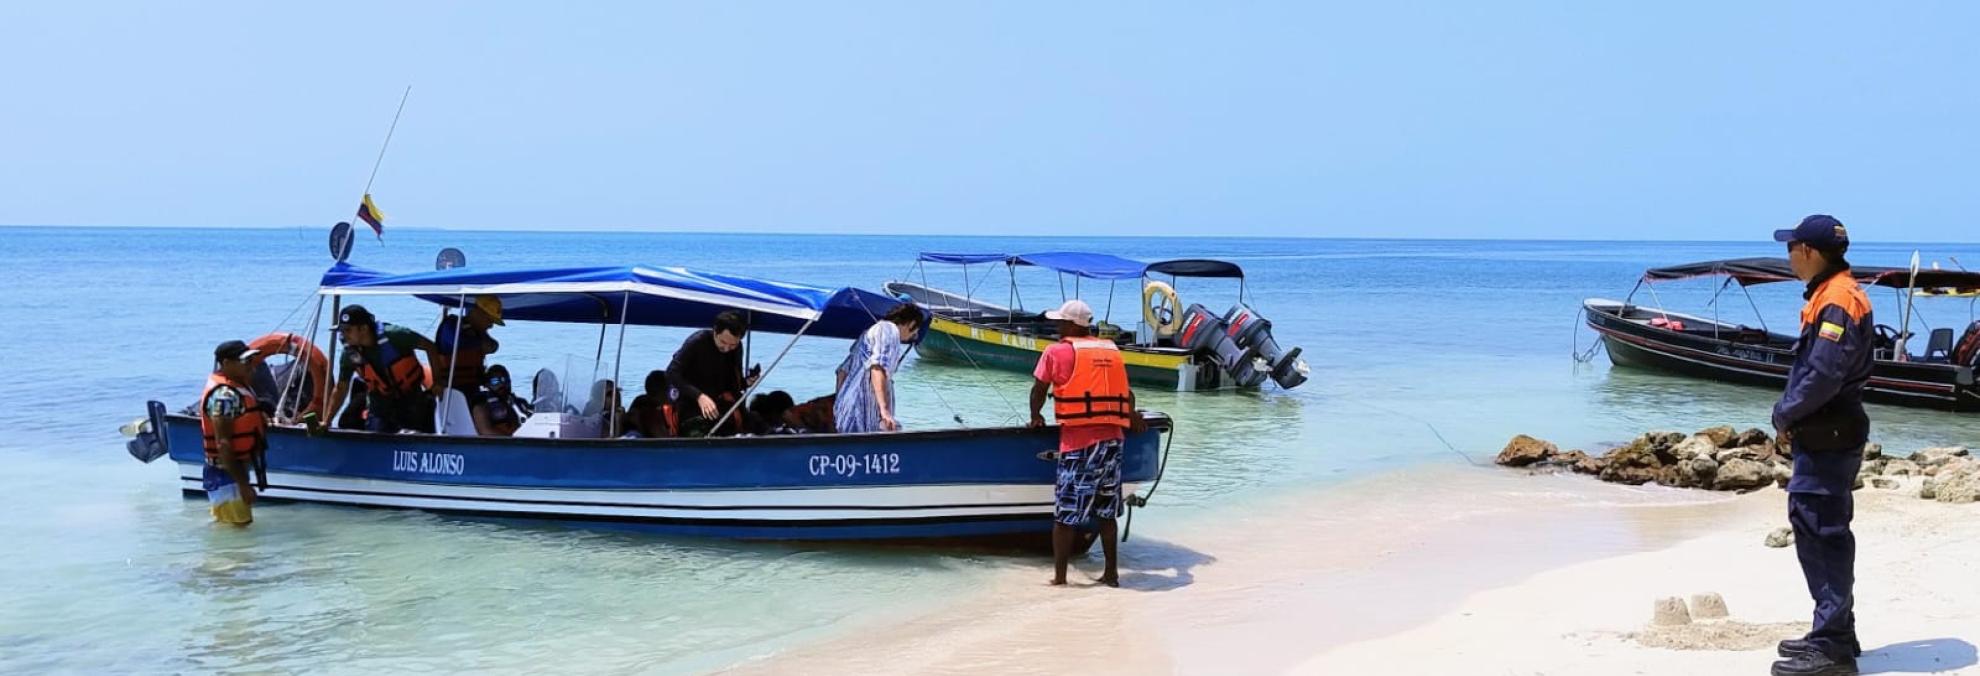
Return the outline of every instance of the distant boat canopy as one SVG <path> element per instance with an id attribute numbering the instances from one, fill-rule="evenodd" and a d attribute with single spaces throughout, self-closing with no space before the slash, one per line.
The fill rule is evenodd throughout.
<path id="1" fill-rule="evenodd" d="M 857 288 L 830 288 L 669 267 L 627 266 L 496 270 L 461 268 L 396 275 L 340 263 L 325 271 L 317 294 L 340 296 L 384 295 L 413 296 L 442 306 L 457 307 L 479 296 L 492 295 L 502 299 L 504 319 L 526 321 L 707 328 L 720 312 L 731 309 L 749 312 L 752 331 L 844 338 L 856 338 L 901 301 Z"/>

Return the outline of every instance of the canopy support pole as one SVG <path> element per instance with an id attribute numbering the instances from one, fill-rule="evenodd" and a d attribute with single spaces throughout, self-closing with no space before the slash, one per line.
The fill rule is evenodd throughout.
<path id="1" fill-rule="evenodd" d="M 1658 313 L 1668 322 L 1670 321 L 1668 314 L 1663 302 L 1656 292 L 1654 283 L 1646 286 L 1653 297 L 1653 301 L 1657 304 Z"/>
<path id="2" fill-rule="evenodd" d="M 754 382 L 749 385 L 736 402 L 719 418 L 711 429 L 711 434 L 722 429 L 723 424 L 748 402 L 750 397 L 776 368 L 796 343 L 816 321 L 815 317 L 806 322 L 792 337 L 773 360 L 769 368 Z M 849 379 L 853 375 L 848 373 Z"/>
<path id="3" fill-rule="evenodd" d="M 1109 299 L 1106 312 L 1103 321 L 1111 322 L 1111 309 L 1114 298 L 1117 280 L 1110 280 L 1109 285 Z"/>
<path id="4" fill-rule="evenodd" d="M 630 312 L 630 291 L 626 291 L 622 301 L 619 329 L 618 342 L 615 352 L 615 365 L 612 382 L 614 390 L 622 390 L 621 377 L 621 369 L 626 328 Z M 607 427 L 608 432 L 618 429 L 619 407 L 615 401 L 612 409 L 608 412 Z"/>
<path id="5" fill-rule="evenodd" d="M 308 372 L 307 356 L 302 349 L 302 345 L 296 344 L 292 341 L 284 341 L 283 353 L 291 358 L 292 364 L 287 377 L 282 385 L 276 406 L 277 421 L 280 422 L 287 404 L 293 392 L 299 400 L 304 389 L 303 385 L 304 375 Z M 319 296 L 317 306 L 306 326 L 306 333 L 310 344 L 314 344 L 316 331 L 319 326 L 324 299 Z"/>
<path id="6" fill-rule="evenodd" d="M 449 367 L 446 381 L 439 384 L 441 389 L 440 414 L 441 422 L 437 433 L 445 436 L 451 417 L 446 410 L 450 397 L 461 397 L 465 405 L 467 403 L 465 396 L 453 387 L 458 367 L 458 355 L 461 349 L 460 340 L 466 321 L 466 293 L 458 294 L 457 306 L 460 312 L 456 320 L 456 327 L 453 333 L 452 352 L 448 355 Z M 444 322 L 445 308 L 442 312 Z"/>
<path id="7" fill-rule="evenodd" d="M 334 390 L 333 383 L 339 379 L 338 372 L 339 362 L 337 358 L 337 349 L 342 341 L 340 322 L 333 320 L 332 331 L 333 335 L 327 342 L 327 374 L 321 386 L 322 390 L 324 418 L 321 422 L 326 428 L 333 427 L 333 422 L 338 416 L 342 402 L 327 401 Z M 341 295 L 332 295 L 331 317 L 341 319 Z"/>
<path id="8" fill-rule="evenodd" d="M 1763 330 L 1771 335 L 1771 331 L 1768 328 L 1763 314 L 1750 294 L 1750 290 L 1748 290 L 1746 285 L 1741 284 L 1742 291 L 1749 303 L 1760 323 Z"/>
<path id="9" fill-rule="evenodd" d="M 609 321 L 611 308 L 608 301 L 594 293 L 587 293 L 586 295 L 592 298 L 599 303 L 601 313 L 600 318 L 600 335 L 595 353 L 593 364 L 594 369 L 588 382 L 588 386 L 596 385 L 602 360 L 602 351 L 606 336 L 606 332 L 610 325 Z"/>
<path id="10" fill-rule="evenodd" d="M 1714 293 L 1708 304 L 1709 304 L 1713 312 L 1713 325 L 1714 332 L 1713 336 L 1715 340 L 1720 340 L 1720 327 L 1722 323 L 1719 313 L 1719 307 L 1718 300 L 1724 289 L 1736 281 L 1729 276 Z"/>
<path id="11" fill-rule="evenodd" d="M 1006 260 L 1006 265 L 1009 276 L 1012 300 L 1013 300 L 1012 306 L 1016 312 L 1023 312 L 1021 295 L 1020 295 L 1015 277 L 1015 264 Z"/>
<path id="12" fill-rule="evenodd" d="M 1917 275 L 1920 264 L 1920 256 L 1918 251 L 1914 251 L 1910 265 L 1909 276 L 1906 287 L 1901 291 L 1904 308 L 1902 322 L 1897 342 L 1897 360 L 1902 361 L 1909 361 L 1909 357 L 1907 345 L 1909 334 L 1910 322 L 1912 317 Z"/>

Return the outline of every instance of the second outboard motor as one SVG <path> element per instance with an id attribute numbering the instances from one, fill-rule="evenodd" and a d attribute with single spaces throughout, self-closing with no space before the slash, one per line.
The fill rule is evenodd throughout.
<path id="1" fill-rule="evenodd" d="M 1257 360 L 1254 352 L 1239 345 L 1233 338 L 1224 321 L 1201 305 L 1193 304 L 1184 313 L 1182 327 L 1177 333 L 1177 345 L 1197 353 L 1211 355 L 1239 387 L 1256 387 L 1268 376 L 1257 368 Z"/>
<path id="2" fill-rule="evenodd" d="M 1221 320 L 1227 327 L 1226 332 L 1238 346 L 1255 355 L 1263 364 L 1259 369 L 1268 369 L 1273 380 L 1281 387 L 1287 389 L 1295 388 L 1307 380 L 1308 367 L 1299 357 L 1302 348 L 1295 348 L 1288 352 L 1282 352 L 1272 335 L 1270 322 L 1242 303 L 1232 307 Z"/>

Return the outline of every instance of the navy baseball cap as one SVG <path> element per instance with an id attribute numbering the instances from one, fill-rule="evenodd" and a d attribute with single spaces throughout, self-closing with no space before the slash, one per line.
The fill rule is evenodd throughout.
<path id="1" fill-rule="evenodd" d="M 1830 215 L 1816 214 L 1804 218 L 1796 228 L 1775 230 L 1774 239 L 1778 242 L 1801 242 L 1820 249 L 1829 249 L 1849 244 L 1846 229 L 1840 221 Z"/>

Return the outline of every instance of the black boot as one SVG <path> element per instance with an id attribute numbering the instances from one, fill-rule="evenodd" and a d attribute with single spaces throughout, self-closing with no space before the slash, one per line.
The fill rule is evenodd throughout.
<path id="1" fill-rule="evenodd" d="M 1851 659 L 1837 660 L 1819 652 L 1797 655 L 1791 658 L 1773 663 L 1771 670 L 1772 676 L 1854 676 L 1858 673 L 1855 660 Z"/>
<path id="2" fill-rule="evenodd" d="M 1807 654 L 1818 654 L 1822 652 L 1810 642 L 1804 639 L 1787 639 L 1779 642 L 1777 649 L 1778 655 L 1783 658 L 1792 658 Z M 1852 643 L 1851 648 L 1852 656 L 1861 657 L 1861 650 L 1859 645 Z"/>

